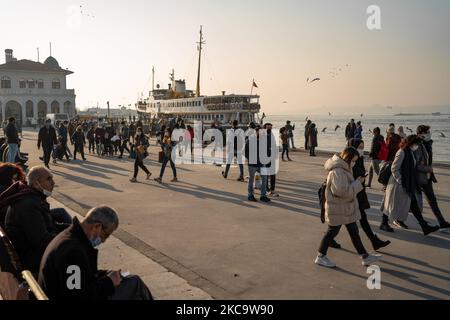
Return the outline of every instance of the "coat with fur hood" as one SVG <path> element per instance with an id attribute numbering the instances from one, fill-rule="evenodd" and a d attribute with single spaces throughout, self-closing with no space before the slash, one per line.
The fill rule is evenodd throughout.
<path id="1" fill-rule="evenodd" d="M 328 170 L 327 184 L 325 196 L 325 218 L 327 223 L 331 226 L 347 225 L 361 219 L 357 197 L 357 194 L 363 190 L 363 187 L 360 181 L 354 179 L 353 174 L 348 164 L 337 155 L 335 155 L 325 163 L 325 170 Z"/>

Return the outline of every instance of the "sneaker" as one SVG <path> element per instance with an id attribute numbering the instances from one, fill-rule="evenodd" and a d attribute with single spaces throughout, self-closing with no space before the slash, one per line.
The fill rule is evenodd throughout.
<path id="1" fill-rule="evenodd" d="M 363 258 L 362 265 L 364 266 L 368 266 L 372 265 L 377 262 L 381 260 L 382 260 L 382 255 L 377 255 L 379 254 L 374 255 L 370 255 L 370 254 L 365 258 Z"/>
<path id="2" fill-rule="evenodd" d="M 240 182 L 245 182 L 244 178 L 242 177 L 240 177 L 236 180 Z"/>
<path id="3" fill-rule="evenodd" d="M 147 174 L 146 180 L 150 180 L 150 178 L 152 174 L 151 172 Z"/>
<path id="4" fill-rule="evenodd" d="M 135 178 L 133 178 L 129 180 L 131 181 L 129 182 L 133 183 L 137 183 L 137 179 Z"/>
<path id="5" fill-rule="evenodd" d="M 387 232 L 394 233 L 394 229 L 387 223 L 383 223 L 380 225 L 380 229 Z"/>
<path id="6" fill-rule="evenodd" d="M 264 196 L 260 198 L 260 201 L 267 203 L 271 202 L 271 200 L 266 196 Z"/>
<path id="7" fill-rule="evenodd" d="M 270 193 L 269 191 L 269 196 L 272 197 L 277 198 L 275 197 L 279 197 L 279 194 L 273 191 L 271 191 Z"/>
<path id="8" fill-rule="evenodd" d="M 222 174 L 223 178 L 227 179 L 227 176 L 226 176 L 224 171 L 222 171 Z"/>
<path id="9" fill-rule="evenodd" d="M 315 260 L 315 264 L 328 268 L 335 268 L 336 266 L 336 264 L 331 261 L 327 256 L 322 256 L 318 255 Z"/>
<path id="10" fill-rule="evenodd" d="M 159 183 L 162 183 L 162 178 L 158 177 L 159 178 L 155 178 L 154 180 Z"/>
<path id="11" fill-rule="evenodd" d="M 401 229 L 403 229 L 407 230 L 410 228 L 402 221 L 394 220 L 393 224 L 397 227 Z"/>
<path id="12" fill-rule="evenodd" d="M 427 224 L 423 227 L 422 228 L 423 232 L 425 236 L 429 235 L 429 234 L 437 231 L 441 228 L 438 226 L 431 226 Z"/>
<path id="13" fill-rule="evenodd" d="M 289 158 L 288 159 L 289 162 L 295 161 Z"/>
<path id="14" fill-rule="evenodd" d="M 172 182 L 178 182 L 178 180 L 175 176 L 171 181 Z"/>
<path id="15" fill-rule="evenodd" d="M 248 201 L 255 202 L 257 202 L 257 199 L 253 196 L 255 195 L 252 195 L 248 197 Z"/>

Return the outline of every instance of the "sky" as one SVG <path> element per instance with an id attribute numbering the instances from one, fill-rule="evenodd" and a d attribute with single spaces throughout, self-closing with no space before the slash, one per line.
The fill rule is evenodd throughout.
<path id="1" fill-rule="evenodd" d="M 295 114 L 315 111 L 322 112 L 344 113 L 350 110 L 360 110 L 378 113 L 385 106 L 394 106 L 393 110 L 433 106 L 450 106 L 450 0 L 339 0 L 270 0 L 183 0 L 164 1 L 142 0 L 96 0 L 86 1 L 60 0 L 20 1 L 0 0 L 0 20 L 3 26 L 0 36 L 0 63 L 4 63 L 4 49 L 12 48 L 16 58 L 36 60 L 39 46 L 41 63 L 49 54 L 49 43 L 52 42 L 52 54 L 63 67 L 75 72 L 68 77 L 68 88 L 74 88 L 77 96 L 76 103 L 79 109 L 95 106 L 105 107 L 108 100 L 111 106 L 134 104 L 140 96 L 146 97 L 151 89 L 151 68 L 155 66 L 155 83 L 167 88 L 170 73 L 173 67 L 176 79 L 186 79 L 188 88 L 195 89 L 196 83 L 198 29 L 202 24 L 206 43 L 202 57 L 201 94 L 212 95 L 221 93 L 250 94 L 253 78 L 259 87 L 253 91 L 261 96 L 262 111 L 271 114 Z M 381 30 L 368 30 L 368 5 L 378 5 L 381 10 Z M 322 80 L 308 84 L 305 79 L 317 77 Z M 333 78 L 330 73 L 340 68 L 341 72 Z"/>

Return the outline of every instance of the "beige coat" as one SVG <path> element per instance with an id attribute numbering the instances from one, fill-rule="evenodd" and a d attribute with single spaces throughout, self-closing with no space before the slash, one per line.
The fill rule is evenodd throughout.
<path id="1" fill-rule="evenodd" d="M 357 197 L 358 193 L 364 189 L 360 181 L 354 179 L 352 172 L 347 163 L 338 156 L 335 155 L 325 163 L 325 170 L 329 171 L 327 182 L 325 208 L 325 218 L 327 223 L 331 226 L 347 225 L 361 219 Z"/>

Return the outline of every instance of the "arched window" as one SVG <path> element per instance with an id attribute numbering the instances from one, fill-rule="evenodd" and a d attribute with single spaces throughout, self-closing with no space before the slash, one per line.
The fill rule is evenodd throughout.
<path id="1" fill-rule="evenodd" d="M 60 84 L 60 80 L 58 79 L 53 79 L 52 82 L 52 88 L 55 89 L 59 89 L 61 88 Z"/>
<path id="2" fill-rule="evenodd" d="M 34 114 L 33 109 L 33 102 L 30 100 L 29 99 L 26 103 L 26 117 L 29 118 L 33 118 Z"/>
<path id="3" fill-rule="evenodd" d="M 1 88 L 6 89 L 12 88 L 11 87 L 11 79 L 9 77 L 5 76 L 4 75 L 1 79 Z"/>

